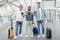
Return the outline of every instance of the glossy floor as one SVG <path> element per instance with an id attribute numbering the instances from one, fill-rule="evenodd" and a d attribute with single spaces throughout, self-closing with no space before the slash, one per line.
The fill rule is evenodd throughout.
<path id="1" fill-rule="evenodd" d="M 25 36 L 26 35 L 26 32 L 25 32 L 26 29 L 25 29 L 26 27 L 25 26 L 26 24 L 25 23 L 23 24 L 22 34 L 23 34 L 23 37 L 19 37 L 16 39 L 15 40 L 60 40 L 60 31 L 59 31 L 60 30 L 60 27 L 59 26 L 60 26 L 60 21 L 54 22 L 53 23 L 47 23 L 47 25 L 45 24 L 45 27 L 48 27 L 51 28 L 52 31 L 52 39 L 46 39 L 46 38 L 44 38 L 42 36 L 38 39 L 37 36 L 34 36 L 33 38 L 32 37 L 29 37 L 27 38 Z M 0 30 L 0 40 L 14 40 L 14 39 L 8 39 L 8 30 L 10 28 L 10 25 L 2 30 Z M 14 25 L 14 29 L 15 29 L 15 25 Z M 3 25 L 4 26 L 4 25 Z M 30 31 L 30 30 L 29 31 Z M 15 33 L 15 32 L 14 32 Z M 15 34 L 14 35 L 15 35 Z"/>

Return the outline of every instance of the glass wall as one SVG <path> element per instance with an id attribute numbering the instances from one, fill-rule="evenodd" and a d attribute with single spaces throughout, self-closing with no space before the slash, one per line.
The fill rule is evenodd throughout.
<path id="1" fill-rule="evenodd" d="M 10 5 L 9 4 L 7 4 L 1 7 L 0 7 L 0 11 L 1 13 L 0 13 L 0 20 L 3 20 L 1 22 L 3 21 L 4 22 L 5 21 L 5 22 L 9 20 L 11 20 L 9 18 L 11 18 L 10 16 L 11 16 L 12 14 L 14 14 L 14 11 L 17 11 L 18 10 L 18 6 L 21 4 L 24 6 L 24 8 L 26 10 L 26 9 L 28 5 L 32 5 L 32 9 L 34 9 L 36 7 L 36 3 L 41 0 L 18 0 L 17 2 L 16 0 L 10 1 L 8 0 L 10 2 L 11 2 Z M 49 20 L 53 20 L 54 21 L 54 20 L 58 20 L 59 19 L 59 15 L 58 14 L 59 13 L 59 10 L 58 9 L 59 7 L 56 6 L 60 6 L 58 5 L 59 3 L 58 2 L 59 2 L 59 0 L 42 0 L 42 6 L 43 6 L 43 8 L 46 10 L 46 13 L 47 13 L 48 17 Z M 4 16 L 2 17 L 2 16 Z M 6 15 L 7 15 L 7 16 Z M 10 16 L 9 16 L 10 15 Z M 5 17 L 4 17 L 5 16 Z M 7 17 L 8 16 L 8 17 Z"/>

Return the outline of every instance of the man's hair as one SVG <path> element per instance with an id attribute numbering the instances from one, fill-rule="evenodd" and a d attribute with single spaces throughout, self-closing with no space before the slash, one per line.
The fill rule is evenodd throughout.
<path id="1" fill-rule="evenodd" d="M 37 4 L 40 4 L 42 2 L 37 2 Z"/>
<path id="2" fill-rule="evenodd" d="M 30 7 L 32 6 L 27 6 Z"/>
<path id="3" fill-rule="evenodd" d="M 32 10 L 31 9 L 31 6 L 28 6 L 28 11 Z M 29 8 L 30 8 L 30 9 L 29 10 Z"/>
<path id="4" fill-rule="evenodd" d="M 23 5 L 19 5 L 19 7 L 22 6 L 23 8 Z"/>

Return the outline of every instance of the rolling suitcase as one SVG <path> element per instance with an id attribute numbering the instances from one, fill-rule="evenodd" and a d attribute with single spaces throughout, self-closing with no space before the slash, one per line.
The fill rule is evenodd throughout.
<path id="1" fill-rule="evenodd" d="M 12 28 L 8 29 L 8 38 L 13 38 L 14 36 L 13 25 L 12 18 L 11 21 L 11 27 Z"/>
<path id="2" fill-rule="evenodd" d="M 52 30 L 50 28 L 46 28 L 46 38 L 52 38 Z"/>

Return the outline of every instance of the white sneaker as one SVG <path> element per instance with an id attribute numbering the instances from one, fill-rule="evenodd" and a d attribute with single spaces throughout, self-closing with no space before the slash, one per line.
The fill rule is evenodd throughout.
<path id="1" fill-rule="evenodd" d="M 19 37 L 23 37 L 20 33 Z"/>
<path id="2" fill-rule="evenodd" d="M 42 35 L 42 37 L 45 37 L 45 35 Z"/>
<path id="3" fill-rule="evenodd" d="M 38 38 L 42 35 L 38 35 L 38 37 L 36 38 Z"/>
<path id="4" fill-rule="evenodd" d="M 25 36 L 28 37 L 28 35 Z"/>
<path id="5" fill-rule="evenodd" d="M 18 37 L 16 36 L 13 38 L 16 39 Z"/>
<path id="6" fill-rule="evenodd" d="M 33 37 L 33 35 L 29 35 L 32 37 Z"/>

